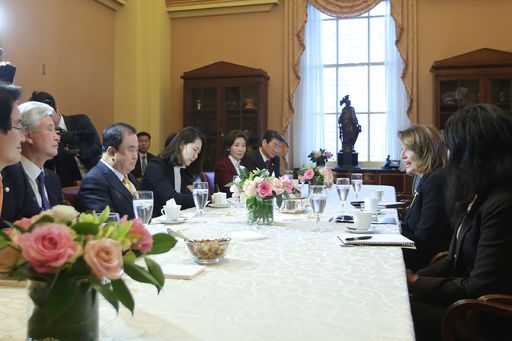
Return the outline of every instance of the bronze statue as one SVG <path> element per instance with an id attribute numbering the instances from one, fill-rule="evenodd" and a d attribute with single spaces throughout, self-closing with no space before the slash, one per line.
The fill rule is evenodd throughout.
<path id="1" fill-rule="evenodd" d="M 354 108 L 352 107 L 349 99 L 349 95 L 347 95 L 340 101 L 340 105 L 346 104 L 340 115 L 338 120 L 339 130 L 339 137 L 342 141 L 342 150 L 345 152 L 352 152 L 354 149 L 354 145 L 361 131 L 361 127 L 358 122 Z"/>

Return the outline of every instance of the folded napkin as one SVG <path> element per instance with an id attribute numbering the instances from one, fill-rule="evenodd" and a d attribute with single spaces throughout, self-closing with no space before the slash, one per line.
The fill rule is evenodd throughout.
<path id="1" fill-rule="evenodd" d="M 252 241 L 257 240 L 266 239 L 270 238 L 268 236 L 258 232 L 250 230 L 240 230 L 238 231 L 233 231 L 228 234 L 228 235 L 232 240 L 245 241 Z"/>
<path id="2" fill-rule="evenodd" d="M 28 285 L 28 281 L 26 280 L 19 280 L 15 278 L 10 277 L 0 276 L 0 286 L 7 287 L 27 287 Z"/>
<path id="3" fill-rule="evenodd" d="M 195 277 L 204 270 L 205 267 L 200 265 L 184 264 L 160 264 L 163 271 L 165 278 L 172 279 L 184 279 L 189 280 Z"/>

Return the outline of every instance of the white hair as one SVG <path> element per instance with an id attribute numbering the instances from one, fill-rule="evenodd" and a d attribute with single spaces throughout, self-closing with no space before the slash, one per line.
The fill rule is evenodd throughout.
<path id="1" fill-rule="evenodd" d="M 44 103 L 40 102 L 33 101 L 29 101 L 17 106 L 21 114 L 22 120 L 21 124 L 27 129 L 33 129 L 37 127 L 46 116 L 51 116 L 54 111 L 52 107 Z"/>

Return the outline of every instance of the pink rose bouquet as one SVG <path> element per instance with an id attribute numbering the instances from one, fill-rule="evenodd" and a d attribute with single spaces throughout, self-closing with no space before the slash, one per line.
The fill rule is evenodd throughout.
<path id="1" fill-rule="evenodd" d="M 319 168 L 312 166 L 306 166 L 298 171 L 298 178 L 300 183 L 306 183 L 312 185 L 323 185 L 329 188 L 333 185 L 333 174 L 331 168 Z"/>
<path id="2" fill-rule="evenodd" d="M 242 169 L 240 177 L 234 182 L 230 183 L 230 190 L 233 194 L 233 197 L 244 197 L 249 213 L 248 218 L 249 222 L 253 222 L 267 224 L 272 223 L 273 219 L 273 199 L 276 199 L 277 205 L 281 206 L 283 198 L 294 192 L 293 182 L 289 178 L 285 176 L 279 178 L 270 175 L 267 169 L 260 170 L 256 169 L 249 173 L 246 169 Z"/>
<path id="3" fill-rule="evenodd" d="M 319 151 L 312 151 L 308 156 L 312 162 L 317 163 L 317 165 L 321 164 L 323 165 L 334 155 L 330 152 L 324 149 L 320 148 Z"/>
<path id="4" fill-rule="evenodd" d="M 0 272 L 5 277 L 12 277 L 20 280 L 29 279 L 48 283 L 49 290 L 45 300 L 45 310 L 48 320 L 52 320 L 65 313 L 85 281 L 100 293 L 118 310 L 119 302 L 133 312 L 135 303 L 131 294 L 122 277 L 126 275 L 137 281 L 153 284 L 159 292 L 164 284 L 164 276 L 159 265 L 147 256 L 169 251 L 177 242 L 173 237 L 164 233 L 151 235 L 139 219 L 128 221 L 125 217 L 119 222 L 107 222 L 109 211 L 108 206 L 101 214 L 87 213 L 78 213 L 73 207 L 58 205 L 29 219 L 25 218 L 10 224 L 8 229 L 0 231 Z M 146 266 L 141 266 L 134 262 L 139 257 L 144 258 Z"/>

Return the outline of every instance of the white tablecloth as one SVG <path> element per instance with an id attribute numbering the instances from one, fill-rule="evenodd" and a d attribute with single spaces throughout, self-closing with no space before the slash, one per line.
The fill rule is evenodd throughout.
<path id="1" fill-rule="evenodd" d="M 334 189 L 329 192 L 329 201 L 321 222 L 322 232 L 311 232 L 315 220 L 309 210 L 303 214 L 292 215 L 276 212 L 274 225 L 262 228 L 259 232 L 268 235 L 268 239 L 253 241 L 232 241 L 225 260 L 219 264 L 207 266 L 204 272 L 191 280 L 167 280 L 163 291 L 158 296 L 154 287 L 126 279 L 136 301 L 134 317 L 123 307 L 118 316 L 108 303 L 102 301 L 100 312 L 101 340 L 368 340 L 414 340 L 401 248 L 391 247 L 339 247 L 336 232 L 346 232 L 342 224 L 327 221 L 340 209 Z M 204 216 L 192 218 L 182 225 L 149 225 L 152 231 L 163 231 L 168 227 L 182 230 L 190 238 L 209 238 L 225 235 L 232 231 L 248 229 L 244 210 L 206 208 Z M 0 340 L 23 340 L 26 317 L 26 290 L 17 288 L 0 288 Z M 161 263 L 193 264 L 184 243 L 180 241 L 172 251 L 155 258 Z M 380 225 L 377 232 L 397 232 L 397 227 Z"/>

